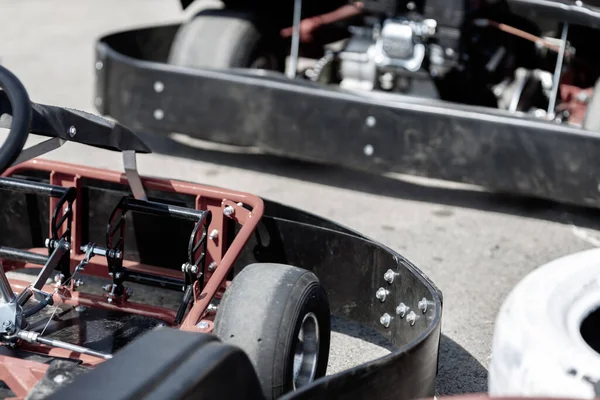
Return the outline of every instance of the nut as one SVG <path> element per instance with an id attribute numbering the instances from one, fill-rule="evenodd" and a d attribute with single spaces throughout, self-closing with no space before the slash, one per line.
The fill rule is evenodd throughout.
<path id="1" fill-rule="evenodd" d="M 392 317 L 387 313 L 384 313 L 380 318 L 380 323 L 386 328 L 388 328 L 391 322 Z"/>
<path id="2" fill-rule="evenodd" d="M 400 303 L 396 308 L 396 314 L 400 316 L 400 318 L 404 318 L 409 308 L 404 303 Z"/>
<path id="3" fill-rule="evenodd" d="M 394 281 L 396 274 L 393 270 L 389 269 L 385 272 L 384 276 L 384 280 L 389 283 L 391 284 Z"/>
<path id="4" fill-rule="evenodd" d="M 389 291 L 381 287 L 381 288 L 378 289 L 376 293 L 376 298 L 382 302 L 385 302 L 386 298 L 389 293 Z"/>
<path id="5" fill-rule="evenodd" d="M 412 326 L 414 326 L 416 321 L 417 316 L 416 315 L 414 312 L 415 311 L 410 311 L 406 318 L 406 321 Z"/>
<path id="6" fill-rule="evenodd" d="M 224 208 L 223 212 L 225 216 L 230 217 L 235 213 L 235 208 L 229 205 L 228 205 Z"/>
<path id="7" fill-rule="evenodd" d="M 427 311 L 428 307 L 428 303 L 426 298 L 424 296 L 418 303 L 418 307 L 422 312 L 424 315 Z"/>

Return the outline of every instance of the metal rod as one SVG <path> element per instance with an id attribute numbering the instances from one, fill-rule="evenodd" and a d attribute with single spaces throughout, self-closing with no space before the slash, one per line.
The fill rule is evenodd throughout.
<path id="1" fill-rule="evenodd" d="M 34 264 L 39 265 L 44 265 L 48 260 L 48 256 L 20 249 L 9 247 L 4 246 L 0 246 L 0 259 L 5 260 L 16 262 L 21 262 Z"/>
<path id="2" fill-rule="evenodd" d="M 549 116 L 554 116 L 554 111 L 556 104 L 560 82 L 564 57 L 565 50 L 566 46 L 569 25 L 566 21 L 563 25 L 563 28 L 561 38 L 561 42 L 557 58 L 557 62 L 555 68 L 553 80 L 553 85 L 547 112 Z"/>
<path id="3" fill-rule="evenodd" d="M 156 216 L 172 217 L 194 221 L 204 220 L 208 215 L 208 211 L 204 210 L 199 210 L 173 205 L 141 200 L 126 198 L 123 203 L 124 209 L 135 212 Z"/>
<path id="4" fill-rule="evenodd" d="M 54 347 L 60 348 L 68 350 L 81 354 L 85 354 L 101 358 L 107 360 L 112 358 L 112 355 L 99 352 L 95 351 L 91 349 L 58 340 L 41 337 L 39 333 L 30 331 L 20 330 L 22 331 L 17 332 L 17 337 L 22 340 L 32 343 L 36 342 L 42 344 L 49 346 Z"/>
<path id="5" fill-rule="evenodd" d="M 299 52 L 300 36 L 301 11 L 302 9 L 302 0 L 295 0 L 294 4 L 293 27 L 292 40 L 290 56 L 290 61 L 289 66 L 287 71 L 287 75 L 290 79 L 294 79 L 297 73 Z"/>
<path id="6" fill-rule="evenodd" d="M 42 195 L 57 198 L 59 198 L 65 195 L 69 189 L 64 187 L 47 184 L 39 182 L 29 181 L 21 179 L 2 177 L 0 180 L 0 190 L 5 190 L 27 194 Z"/>
<path id="7" fill-rule="evenodd" d="M 70 249 L 69 243 L 65 239 L 61 239 L 56 246 L 53 252 L 48 259 L 48 260 L 38 275 L 35 280 L 31 285 L 34 289 L 41 290 L 52 273 L 55 270 L 64 254 L 68 252 Z"/>

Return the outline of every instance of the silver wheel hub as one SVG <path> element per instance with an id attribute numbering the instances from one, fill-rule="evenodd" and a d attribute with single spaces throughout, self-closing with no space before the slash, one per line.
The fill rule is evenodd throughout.
<path id="1" fill-rule="evenodd" d="M 297 339 L 297 343 L 294 350 L 293 375 L 293 386 L 294 390 L 299 388 L 313 381 L 315 377 L 318 361 L 320 340 L 319 333 L 319 327 L 317 319 L 314 313 L 307 313 L 303 318 L 300 330 Z"/>

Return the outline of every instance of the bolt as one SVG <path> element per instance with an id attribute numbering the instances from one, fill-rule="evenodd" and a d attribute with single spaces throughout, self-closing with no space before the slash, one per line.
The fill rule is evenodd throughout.
<path id="1" fill-rule="evenodd" d="M 379 288 L 376 293 L 376 298 L 382 302 L 385 302 L 386 298 L 389 293 L 389 291 L 383 288 Z"/>
<path id="2" fill-rule="evenodd" d="M 583 2 L 580 0 L 578 0 L 575 2 L 576 6 L 581 7 L 583 6 Z"/>
<path id="3" fill-rule="evenodd" d="M 397 314 L 401 317 L 399 318 L 404 318 L 405 315 L 409 308 L 403 303 L 401 303 L 397 306 L 396 310 L 396 314 Z"/>
<path id="4" fill-rule="evenodd" d="M 80 313 L 85 311 L 86 309 L 86 307 L 81 305 L 79 305 L 75 307 L 75 310 Z"/>
<path id="5" fill-rule="evenodd" d="M 115 275 L 115 279 L 120 280 L 122 276 L 122 273 L 121 272 L 117 272 Z"/>
<path id="6" fill-rule="evenodd" d="M 187 272 L 186 271 L 188 267 L 188 263 L 183 263 L 181 267 L 181 271 L 183 272 Z"/>
<path id="7" fill-rule="evenodd" d="M 107 292 L 111 292 L 112 288 L 112 284 L 107 284 L 102 287 L 103 291 Z"/>
<path id="8" fill-rule="evenodd" d="M 210 232 L 209 237 L 210 239 L 214 240 L 218 238 L 218 230 L 214 229 Z"/>
<path id="9" fill-rule="evenodd" d="M 164 112 L 160 109 L 156 109 L 153 114 L 155 119 L 158 120 L 162 120 L 164 116 Z"/>
<path id="10" fill-rule="evenodd" d="M 110 305 L 113 301 L 114 300 L 110 297 L 109 298 L 108 296 L 107 301 Z"/>
<path id="11" fill-rule="evenodd" d="M 225 207 L 223 213 L 224 211 L 224 215 L 228 217 L 232 216 L 235 212 L 235 209 L 231 206 L 229 205 Z"/>
<path id="12" fill-rule="evenodd" d="M 198 266 L 196 265 L 191 265 L 190 268 L 190 272 L 193 274 L 197 274 L 198 270 Z"/>
<path id="13" fill-rule="evenodd" d="M 209 323 L 205 321 L 201 321 L 195 326 L 199 329 L 207 329 L 209 327 Z"/>
<path id="14" fill-rule="evenodd" d="M 406 321 L 412 326 L 414 326 L 417 317 L 414 311 L 410 311 L 406 318 Z"/>
<path id="15" fill-rule="evenodd" d="M 156 81 L 154 84 L 154 89 L 157 93 L 161 93 L 164 89 L 164 84 L 160 81 Z"/>
<path id="16" fill-rule="evenodd" d="M 428 306 L 427 300 L 424 296 L 418 303 L 418 307 L 423 313 L 424 314 L 427 312 Z"/>
<path id="17" fill-rule="evenodd" d="M 364 148 L 364 154 L 367 156 L 372 156 L 374 152 L 374 148 L 371 144 L 367 144 Z"/>
<path id="18" fill-rule="evenodd" d="M 10 332 L 13 330 L 14 326 L 13 322 L 9 320 L 5 320 L 2 325 L 5 331 Z"/>
<path id="19" fill-rule="evenodd" d="M 74 287 L 78 288 L 79 287 L 84 285 L 84 281 L 80 278 L 79 278 L 74 281 Z"/>
<path id="20" fill-rule="evenodd" d="M 376 118 L 372 116 L 368 116 L 365 121 L 366 126 L 371 128 L 375 126 L 377 121 L 376 122 Z"/>
<path id="21" fill-rule="evenodd" d="M 66 377 L 64 375 L 60 374 L 58 375 L 56 375 L 53 379 L 53 381 L 60 384 L 66 380 Z"/>
<path id="22" fill-rule="evenodd" d="M 77 130 L 74 126 L 70 126 L 68 130 L 69 135 L 71 138 L 75 137 L 76 133 L 77 135 Z"/>
<path id="23" fill-rule="evenodd" d="M 392 318 L 387 312 L 380 317 L 380 323 L 386 328 L 388 328 L 390 324 Z"/>
<path id="24" fill-rule="evenodd" d="M 216 313 L 218 308 L 216 305 L 211 303 L 211 304 L 208 305 L 207 309 L 207 313 L 212 314 Z"/>
<path id="25" fill-rule="evenodd" d="M 216 269 L 217 265 L 217 263 L 215 262 L 211 262 L 208 267 L 208 271 L 212 272 L 213 271 Z"/>
<path id="26" fill-rule="evenodd" d="M 64 275 L 62 274 L 56 274 L 54 277 L 54 282 L 59 285 L 60 285 L 63 279 L 64 279 Z"/>
<path id="27" fill-rule="evenodd" d="M 412 11 L 413 10 L 417 7 L 416 6 L 414 2 L 412 1 L 411 1 L 407 3 L 406 6 L 407 9 Z"/>
<path id="28" fill-rule="evenodd" d="M 97 61 L 99 62 L 96 62 L 95 66 L 97 70 L 101 70 L 103 67 L 103 63 L 101 61 Z"/>
<path id="29" fill-rule="evenodd" d="M 389 283 L 391 284 L 394 281 L 396 274 L 393 270 L 389 269 L 385 272 L 384 276 L 384 280 Z"/>
<path id="30" fill-rule="evenodd" d="M 50 244 L 51 242 L 49 238 L 48 237 L 45 241 L 45 247 L 48 248 L 50 247 Z"/>

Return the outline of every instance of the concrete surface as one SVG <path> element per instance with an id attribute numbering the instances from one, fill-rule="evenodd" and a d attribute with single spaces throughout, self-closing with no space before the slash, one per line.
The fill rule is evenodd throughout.
<path id="1" fill-rule="evenodd" d="M 143 174 L 182 179 L 247 191 L 330 218 L 376 239 L 402 253 L 428 274 L 444 293 L 445 304 L 438 388 L 438 394 L 451 394 L 486 390 L 487 371 L 494 322 L 498 308 L 509 291 L 527 272 L 552 259 L 597 245 L 599 234 L 596 213 L 541 201 L 521 199 L 428 182 L 410 180 L 395 176 L 375 176 L 338 168 L 288 163 L 277 158 L 251 154 L 226 153 L 209 148 L 193 148 L 172 140 L 144 137 L 158 153 L 139 157 L 139 168 Z M 0 61 L 21 78 L 34 101 L 72 107 L 95 112 L 93 105 L 93 44 L 98 36 L 109 31 L 155 23 L 183 19 L 176 0 L 0 0 Z M 332 371 L 338 371 L 387 352 L 385 343 L 375 346 L 346 334 L 335 333 L 331 359 Z M 120 158 L 115 154 L 69 144 L 47 157 L 100 167 L 121 168 Z M 372 334 L 359 331 L 363 338 Z"/>

